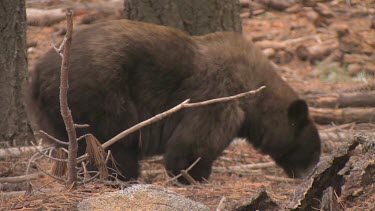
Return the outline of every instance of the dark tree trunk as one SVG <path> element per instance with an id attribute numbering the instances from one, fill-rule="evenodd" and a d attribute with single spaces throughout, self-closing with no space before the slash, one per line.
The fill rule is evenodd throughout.
<path id="1" fill-rule="evenodd" d="M 23 92 L 23 87 L 27 80 L 27 69 L 26 46 L 26 23 L 25 0 L 1 0 L 0 3 L 0 118 L 0 142 L 9 142 L 12 146 L 17 145 L 22 145 L 32 140 L 32 133 L 28 121 L 25 106 Z"/>
<path id="2" fill-rule="evenodd" d="M 124 13 L 125 18 L 132 20 L 147 22 L 178 28 L 183 30 L 192 35 L 199 35 L 206 34 L 217 31 L 233 31 L 240 32 L 242 31 L 241 24 L 241 20 L 239 15 L 240 5 L 238 0 L 157 0 L 125 0 Z"/>

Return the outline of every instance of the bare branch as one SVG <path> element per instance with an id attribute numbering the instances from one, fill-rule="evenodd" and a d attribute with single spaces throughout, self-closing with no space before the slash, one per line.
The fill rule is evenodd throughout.
<path id="1" fill-rule="evenodd" d="M 68 162 L 68 159 L 62 159 L 56 158 L 52 156 L 50 156 L 44 153 L 39 150 L 37 152 L 42 155 L 42 156 L 55 161 L 64 162 Z"/>
<path id="2" fill-rule="evenodd" d="M 73 14 L 72 10 L 67 9 L 66 13 L 67 27 L 67 32 L 65 36 L 62 44 L 58 50 L 62 50 L 62 60 L 60 80 L 60 109 L 62 118 L 63 118 L 67 133 L 68 134 L 69 144 L 68 151 L 69 149 L 68 158 L 68 176 L 67 187 L 74 187 L 74 185 L 77 180 L 77 172 L 76 168 L 77 160 L 77 152 L 78 150 L 77 137 L 72 115 L 68 105 L 67 94 L 68 94 L 69 82 L 68 80 L 69 76 L 69 62 L 71 45 L 73 29 L 73 22 L 72 18 Z"/>
<path id="3" fill-rule="evenodd" d="M 88 136 L 93 134 L 86 134 L 84 135 L 83 135 L 77 138 L 77 142 L 78 142 L 86 138 Z"/>
<path id="4" fill-rule="evenodd" d="M 201 102 L 194 103 L 190 103 L 183 105 L 183 107 L 188 108 L 203 106 L 216 103 L 229 101 L 240 98 L 244 97 L 251 94 L 255 94 L 259 92 L 265 88 L 267 87 L 265 86 L 263 86 L 255 90 L 253 90 L 235 95 L 227 97 L 218 98 Z"/>
<path id="5" fill-rule="evenodd" d="M 50 135 L 42 130 L 40 130 L 40 133 L 47 137 L 49 139 L 59 144 L 68 146 L 70 144 L 67 142 L 61 141 Z"/>
<path id="6" fill-rule="evenodd" d="M 90 175 L 87 170 L 86 165 L 88 165 L 84 162 L 81 162 L 81 166 L 82 164 L 84 178 L 83 181 L 87 181 L 90 177 Z"/>

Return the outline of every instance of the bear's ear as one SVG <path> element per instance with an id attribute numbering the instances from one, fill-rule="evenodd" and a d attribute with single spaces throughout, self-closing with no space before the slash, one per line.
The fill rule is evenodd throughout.
<path id="1" fill-rule="evenodd" d="M 288 119 L 298 124 L 302 124 L 306 121 L 308 120 L 308 107 L 305 101 L 300 99 L 293 102 L 289 105 L 288 112 Z"/>

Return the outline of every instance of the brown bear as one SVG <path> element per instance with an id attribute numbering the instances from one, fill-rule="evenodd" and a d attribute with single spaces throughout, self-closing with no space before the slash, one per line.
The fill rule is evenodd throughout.
<path id="1" fill-rule="evenodd" d="M 213 162 L 236 137 L 245 138 L 257 148 L 270 156 L 292 177 L 301 177 L 318 162 L 320 155 L 320 139 L 316 128 L 309 116 L 306 102 L 301 100 L 288 84 L 279 77 L 270 61 L 252 44 L 239 34 L 227 32 L 219 32 L 203 36 L 190 36 L 179 30 L 162 26 L 124 20 L 117 20 L 93 25 L 74 34 L 71 51 L 68 101 L 76 124 L 90 124 L 88 131 L 77 130 L 81 133 L 91 132 L 103 143 L 122 131 L 136 124 L 168 109 L 187 99 L 196 102 L 233 95 L 266 86 L 260 93 L 231 101 L 194 108 L 187 108 L 172 115 L 163 120 L 146 127 L 109 147 L 125 180 L 137 179 L 139 167 L 138 160 L 147 155 L 164 154 L 166 170 L 174 175 L 187 168 L 200 156 L 201 160 L 188 172 L 197 182 L 209 178 Z M 59 80 L 61 57 L 52 49 L 36 64 L 30 88 L 32 101 L 41 114 L 40 128 L 63 140 L 68 140 L 60 113 L 59 102 Z M 79 146 L 81 154 L 85 146 Z M 181 177 L 180 182 L 187 182 Z"/>

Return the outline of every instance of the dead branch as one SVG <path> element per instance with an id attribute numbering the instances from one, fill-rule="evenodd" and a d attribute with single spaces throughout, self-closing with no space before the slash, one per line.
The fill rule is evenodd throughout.
<path id="1" fill-rule="evenodd" d="M 255 94 L 267 87 L 263 86 L 255 90 L 254 90 L 238 94 L 237 95 L 214 99 L 201 102 L 193 103 L 189 103 L 189 99 L 174 107 L 169 110 L 168 110 L 142 122 L 122 132 L 106 142 L 102 144 L 102 146 L 105 150 L 107 148 L 116 142 L 130 134 L 144 127 L 162 119 L 184 108 L 190 108 L 194 107 L 203 106 L 216 103 L 229 101 L 243 97 L 244 97 L 251 94 Z"/>
<path id="2" fill-rule="evenodd" d="M 259 169 L 275 167 L 277 165 L 273 162 L 264 162 L 266 163 L 261 163 L 249 164 L 239 165 L 224 167 L 216 167 L 212 169 L 214 173 L 215 172 L 248 172 L 252 170 Z"/>
<path id="3" fill-rule="evenodd" d="M 218 98 L 201 102 L 193 103 L 188 103 L 182 106 L 185 108 L 188 108 L 204 106 L 206 105 L 229 101 L 243 97 L 244 97 L 251 94 L 255 94 L 259 92 L 265 88 L 267 87 L 265 86 L 263 86 L 255 90 L 253 90 L 235 95 L 226 97 Z"/>
<path id="4" fill-rule="evenodd" d="M 339 124 L 354 122 L 359 123 L 364 123 L 375 122 L 375 108 L 344 108 L 340 109 L 322 108 L 310 108 L 310 113 L 315 122 L 322 124 L 328 124 L 332 122 Z"/>
<path id="5" fill-rule="evenodd" d="M 168 183 L 177 179 L 182 176 L 183 176 L 182 170 L 181 169 L 181 173 L 170 179 L 165 182 L 165 184 L 169 184 Z M 201 159 L 201 157 L 199 157 L 195 162 L 188 167 L 185 171 L 186 172 L 190 171 Z M 195 181 L 194 178 L 193 180 Z"/>
<path id="6" fill-rule="evenodd" d="M 69 151 L 68 156 L 68 174 L 67 187 L 75 183 L 77 179 L 77 172 L 76 168 L 77 160 L 77 154 L 78 148 L 76 131 L 75 128 L 71 112 L 68 106 L 67 96 L 69 85 L 68 79 L 69 75 L 69 62 L 71 45 L 73 29 L 73 21 L 72 19 L 73 13 L 70 9 L 65 12 L 67 23 L 67 32 L 65 36 L 63 41 L 58 49 L 54 47 L 57 53 L 61 55 L 62 59 L 61 71 L 60 80 L 60 107 L 61 113 L 67 132 L 69 141 L 69 145 L 68 147 Z"/>
<path id="7" fill-rule="evenodd" d="M 0 160 L 6 158 L 13 158 L 22 156 L 34 153 L 38 150 L 41 150 L 42 148 L 42 146 L 28 146 L 26 147 L 18 147 L 10 148 L 0 149 Z"/>
<path id="8" fill-rule="evenodd" d="M 194 178 L 190 176 L 186 170 L 181 170 L 181 173 L 184 178 L 191 184 L 196 185 L 198 184 L 198 182 L 194 180 Z"/>
<path id="9" fill-rule="evenodd" d="M 319 94 L 309 95 L 305 96 L 305 98 L 311 106 L 316 107 L 322 108 L 323 107 L 333 108 L 354 107 L 375 107 L 375 91 L 369 91 L 367 92 L 342 93 L 334 94 Z"/>
<path id="10" fill-rule="evenodd" d="M 29 174 L 25 175 L 10 177 L 0 177 L 0 183 L 19 183 L 23 182 L 37 179 L 43 177 L 44 174 L 42 172 L 38 172 L 38 173 Z"/>
<path id="11" fill-rule="evenodd" d="M 67 142 L 61 141 L 50 135 L 42 130 L 38 131 L 43 135 L 47 137 L 48 139 L 57 143 L 57 144 L 64 145 L 68 146 L 70 144 Z"/>

